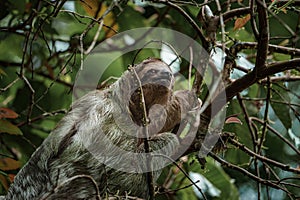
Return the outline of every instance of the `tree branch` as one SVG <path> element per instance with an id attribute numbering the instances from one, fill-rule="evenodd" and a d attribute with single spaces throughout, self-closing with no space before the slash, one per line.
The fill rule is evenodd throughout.
<path id="1" fill-rule="evenodd" d="M 259 32 L 257 54 L 254 70 L 256 76 L 263 70 L 265 69 L 265 65 L 268 51 L 269 35 L 269 25 L 267 15 L 267 10 L 266 5 L 264 0 L 261 1 L 257 0 L 257 5 L 259 24 Z"/>

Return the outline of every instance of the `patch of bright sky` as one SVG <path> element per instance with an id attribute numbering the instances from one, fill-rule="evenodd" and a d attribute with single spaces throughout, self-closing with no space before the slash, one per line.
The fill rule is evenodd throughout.
<path id="1" fill-rule="evenodd" d="M 67 1 L 66 3 L 65 1 L 64 8 L 68 10 L 75 11 L 75 2 L 73 1 Z"/>

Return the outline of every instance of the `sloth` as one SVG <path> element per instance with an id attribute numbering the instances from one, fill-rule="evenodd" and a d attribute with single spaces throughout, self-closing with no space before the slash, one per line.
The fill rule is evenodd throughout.
<path id="1" fill-rule="evenodd" d="M 167 156 L 172 157 L 181 144 L 175 129 L 193 108 L 199 106 L 199 101 L 191 91 L 183 90 L 173 92 L 174 82 L 174 77 L 168 65 L 158 59 L 150 58 L 128 69 L 117 81 L 106 89 L 93 91 L 78 99 L 67 114 L 34 153 L 28 162 L 16 176 L 5 198 L 7 200 L 64 199 L 99 199 L 99 195 L 103 198 L 113 195 L 123 196 L 127 195 L 146 198 L 148 193 L 146 172 L 153 171 L 153 180 L 157 179 L 162 169 L 168 162 Z M 151 165 L 147 166 L 148 152 L 167 155 L 163 157 L 157 156 L 150 159 Z"/>

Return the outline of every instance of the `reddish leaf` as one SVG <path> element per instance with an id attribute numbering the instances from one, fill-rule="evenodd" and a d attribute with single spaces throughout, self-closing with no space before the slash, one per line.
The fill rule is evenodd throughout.
<path id="1" fill-rule="evenodd" d="M 242 124 L 242 122 L 236 117 L 228 117 L 225 122 L 227 124 L 231 123 L 235 123 Z"/>
<path id="2" fill-rule="evenodd" d="M 14 135 L 22 135 L 22 131 L 16 126 L 9 122 L 5 120 L 0 119 L 0 133 L 8 133 Z"/>
<path id="3" fill-rule="evenodd" d="M 18 117 L 18 114 L 13 111 L 13 110 L 6 108 L 0 108 L 0 119 L 3 118 L 10 118 L 14 119 Z"/>
<path id="4" fill-rule="evenodd" d="M 10 182 L 14 182 L 13 181 L 16 175 L 14 174 L 8 174 L 8 179 L 9 177 Z"/>
<path id="5" fill-rule="evenodd" d="M 4 171 L 13 170 L 19 169 L 21 166 L 21 162 L 15 160 L 11 158 L 1 158 L 0 161 L 0 169 Z"/>
<path id="6" fill-rule="evenodd" d="M 250 14 L 247 14 L 245 17 L 237 18 L 235 22 L 234 29 L 234 31 L 239 29 L 243 27 L 244 27 L 245 24 L 250 20 L 251 16 Z"/>
<path id="7" fill-rule="evenodd" d="M 47 69 L 49 76 L 54 79 L 55 78 L 54 75 L 54 71 L 52 67 L 47 63 L 45 63 L 45 65 Z"/>
<path id="8" fill-rule="evenodd" d="M 32 8 L 32 3 L 30 2 L 28 3 L 26 3 L 25 6 L 25 10 L 28 14 L 31 10 Z"/>
<path id="9" fill-rule="evenodd" d="M 9 183 L 7 179 L 7 177 L 3 176 L 5 175 L 0 174 L 0 182 L 1 184 L 5 189 L 7 191 L 9 187 Z"/>

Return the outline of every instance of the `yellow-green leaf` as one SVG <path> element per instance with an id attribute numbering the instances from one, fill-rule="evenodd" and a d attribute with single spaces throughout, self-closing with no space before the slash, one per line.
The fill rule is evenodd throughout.
<path id="1" fill-rule="evenodd" d="M 105 1 L 93 0 L 81 0 L 80 3 L 85 11 L 87 12 L 87 14 L 91 16 L 96 18 L 96 19 L 100 17 L 105 13 L 108 11 L 108 6 L 104 3 L 103 2 Z M 115 32 L 111 30 L 118 30 L 119 27 L 117 23 L 116 24 L 116 19 L 113 13 L 113 12 L 110 11 L 109 13 L 105 14 L 104 19 L 104 23 L 105 25 L 110 27 L 111 28 L 103 27 L 103 31 L 104 29 L 106 33 L 107 38 L 108 37 L 114 36 Z"/>
<path id="2" fill-rule="evenodd" d="M 7 76 L 6 72 L 0 68 L 0 75 L 3 75 Z"/>
<path id="3" fill-rule="evenodd" d="M 15 125 L 14 125 L 8 121 L 0 119 L 0 133 L 6 133 L 14 135 L 22 135 L 22 131 Z"/>

